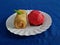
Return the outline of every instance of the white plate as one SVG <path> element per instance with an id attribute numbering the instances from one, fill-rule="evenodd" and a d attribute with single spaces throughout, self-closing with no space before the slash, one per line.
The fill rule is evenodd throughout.
<path id="1" fill-rule="evenodd" d="M 50 15 L 44 12 L 40 11 L 43 15 L 44 15 L 45 19 L 43 24 L 39 26 L 34 26 L 26 25 L 28 26 L 24 29 L 18 29 L 14 28 L 13 22 L 16 15 L 16 13 L 13 14 L 7 19 L 6 24 L 7 29 L 11 32 L 18 35 L 22 36 L 26 36 L 35 35 L 41 33 L 45 31 L 51 26 L 52 22 L 52 20 L 50 16 L 48 16 Z M 25 10 L 27 11 L 27 15 L 28 14 L 33 10 Z"/>

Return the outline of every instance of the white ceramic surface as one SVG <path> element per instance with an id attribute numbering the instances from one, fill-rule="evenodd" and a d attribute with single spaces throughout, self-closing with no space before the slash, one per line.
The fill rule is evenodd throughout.
<path id="1" fill-rule="evenodd" d="M 41 33 L 45 31 L 51 26 L 52 22 L 52 20 L 50 16 L 48 16 L 50 15 L 44 12 L 40 11 L 43 15 L 44 15 L 45 19 L 43 24 L 39 26 L 30 26 L 28 22 L 28 24 L 26 28 L 24 29 L 18 29 L 14 28 L 13 22 L 16 15 L 16 13 L 12 14 L 6 21 L 6 26 L 9 31 L 15 34 L 22 36 L 26 36 L 35 35 Z M 27 14 L 28 14 L 33 10 L 26 10 Z"/>

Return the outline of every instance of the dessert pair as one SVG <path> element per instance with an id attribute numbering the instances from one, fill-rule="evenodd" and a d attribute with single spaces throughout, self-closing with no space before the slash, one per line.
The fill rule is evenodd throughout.
<path id="1" fill-rule="evenodd" d="M 43 24 L 44 20 L 44 15 L 40 12 L 37 10 L 32 10 L 27 16 L 27 14 L 26 10 L 15 10 L 17 14 L 16 15 L 15 19 L 14 20 L 14 24 L 15 28 L 19 29 L 22 28 L 26 28 L 27 24 L 27 18 L 28 20 L 30 25 L 37 26 Z"/>

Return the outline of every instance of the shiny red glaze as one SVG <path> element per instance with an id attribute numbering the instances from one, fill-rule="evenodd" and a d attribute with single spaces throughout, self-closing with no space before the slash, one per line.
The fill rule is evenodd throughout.
<path id="1" fill-rule="evenodd" d="M 28 17 L 29 23 L 35 26 L 40 25 L 44 22 L 44 15 L 40 12 L 37 10 L 33 10 L 33 12 L 32 10 L 30 14 L 28 14 Z"/>

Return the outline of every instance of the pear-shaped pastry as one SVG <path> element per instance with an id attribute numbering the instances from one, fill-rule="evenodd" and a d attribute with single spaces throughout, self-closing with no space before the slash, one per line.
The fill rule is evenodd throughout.
<path id="1" fill-rule="evenodd" d="M 21 28 L 25 28 L 27 24 L 27 20 L 26 17 L 27 15 L 25 10 L 15 10 L 17 14 L 14 20 L 14 24 L 15 28 L 20 29 Z"/>

